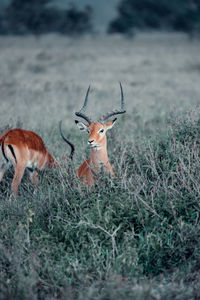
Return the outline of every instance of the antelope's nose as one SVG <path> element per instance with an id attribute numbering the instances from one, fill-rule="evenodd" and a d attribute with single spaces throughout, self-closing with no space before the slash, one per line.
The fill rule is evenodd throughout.
<path id="1" fill-rule="evenodd" d="M 88 140 L 88 144 L 91 145 L 93 144 L 94 140 Z"/>

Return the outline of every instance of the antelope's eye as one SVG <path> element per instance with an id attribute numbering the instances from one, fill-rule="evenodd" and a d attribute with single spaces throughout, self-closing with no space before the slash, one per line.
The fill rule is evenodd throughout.
<path id="1" fill-rule="evenodd" d="M 102 129 L 98 132 L 101 133 L 105 132 L 104 131 L 104 129 Z"/>

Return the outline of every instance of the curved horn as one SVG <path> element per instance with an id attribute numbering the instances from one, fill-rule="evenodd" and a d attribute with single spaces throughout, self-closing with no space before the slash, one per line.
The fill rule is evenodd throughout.
<path id="1" fill-rule="evenodd" d="M 125 104 L 124 99 L 123 89 L 121 83 L 122 82 L 119 82 L 121 94 L 121 109 L 119 110 L 114 110 L 112 111 L 107 113 L 100 118 L 99 121 L 102 122 L 106 120 L 112 116 L 119 114 L 122 114 L 126 112 Z"/>
<path id="2" fill-rule="evenodd" d="M 92 122 L 92 120 L 85 114 L 85 110 L 87 105 L 89 92 L 90 92 L 90 87 L 89 85 L 86 95 L 85 100 L 83 106 L 79 112 L 75 112 L 76 116 L 80 117 L 84 119 L 89 123 L 87 124 L 91 124 Z"/>
<path id="3" fill-rule="evenodd" d="M 63 139 L 71 148 L 70 158 L 72 161 L 73 157 L 75 151 L 75 147 L 64 135 L 62 131 L 61 124 L 62 126 L 62 120 L 61 122 L 60 120 L 59 125 L 60 134 Z"/>

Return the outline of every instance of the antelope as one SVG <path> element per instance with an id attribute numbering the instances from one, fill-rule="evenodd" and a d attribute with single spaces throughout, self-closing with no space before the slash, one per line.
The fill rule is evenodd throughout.
<path id="1" fill-rule="evenodd" d="M 38 180 L 38 172 L 34 169 L 42 170 L 46 168 L 55 168 L 59 166 L 59 164 L 47 150 L 45 145 L 41 137 L 33 132 L 17 128 L 15 129 L 7 130 L 0 138 L 0 183 L 2 179 L 6 170 L 12 165 L 14 166 L 14 177 L 11 186 L 12 191 L 15 196 L 17 196 L 20 183 L 24 174 L 25 169 L 27 169 L 30 181 L 34 184 L 37 184 Z M 71 146 L 71 151 L 70 158 L 72 159 L 74 151 L 74 146 L 66 138 L 66 142 Z"/>
<path id="2" fill-rule="evenodd" d="M 88 100 L 88 96 L 90 91 L 90 85 L 88 88 L 83 106 L 79 112 L 75 112 L 75 115 L 85 120 L 88 123 L 83 123 L 77 120 L 74 121 L 78 127 L 81 131 L 85 131 L 89 134 L 88 143 L 91 149 L 90 154 L 90 158 L 85 161 L 79 166 L 78 171 L 78 177 L 83 183 L 88 184 L 91 188 L 94 182 L 98 180 L 98 173 L 102 167 L 107 172 L 114 176 L 114 172 L 108 158 L 107 149 L 107 139 L 106 134 L 107 130 L 111 129 L 115 123 L 117 119 L 117 117 L 111 121 L 105 123 L 106 120 L 115 115 L 126 113 L 123 91 L 121 83 L 120 83 L 121 99 L 121 110 L 115 110 L 108 112 L 104 115 L 96 122 L 92 121 L 85 113 L 86 108 Z M 65 140 L 61 127 L 61 122 L 60 124 L 60 133 L 63 139 Z"/>

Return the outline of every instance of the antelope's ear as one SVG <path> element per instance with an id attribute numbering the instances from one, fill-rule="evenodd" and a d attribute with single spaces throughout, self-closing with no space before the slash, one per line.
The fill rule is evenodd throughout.
<path id="1" fill-rule="evenodd" d="M 115 119 L 111 121 L 106 123 L 105 126 L 106 126 L 106 130 L 111 129 L 114 125 L 117 119 L 116 117 Z"/>
<path id="2" fill-rule="evenodd" d="M 88 125 L 85 124 L 77 120 L 75 120 L 75 122 L 78 128 L 82 131 L 87 131 L 88 133 Z"/>

